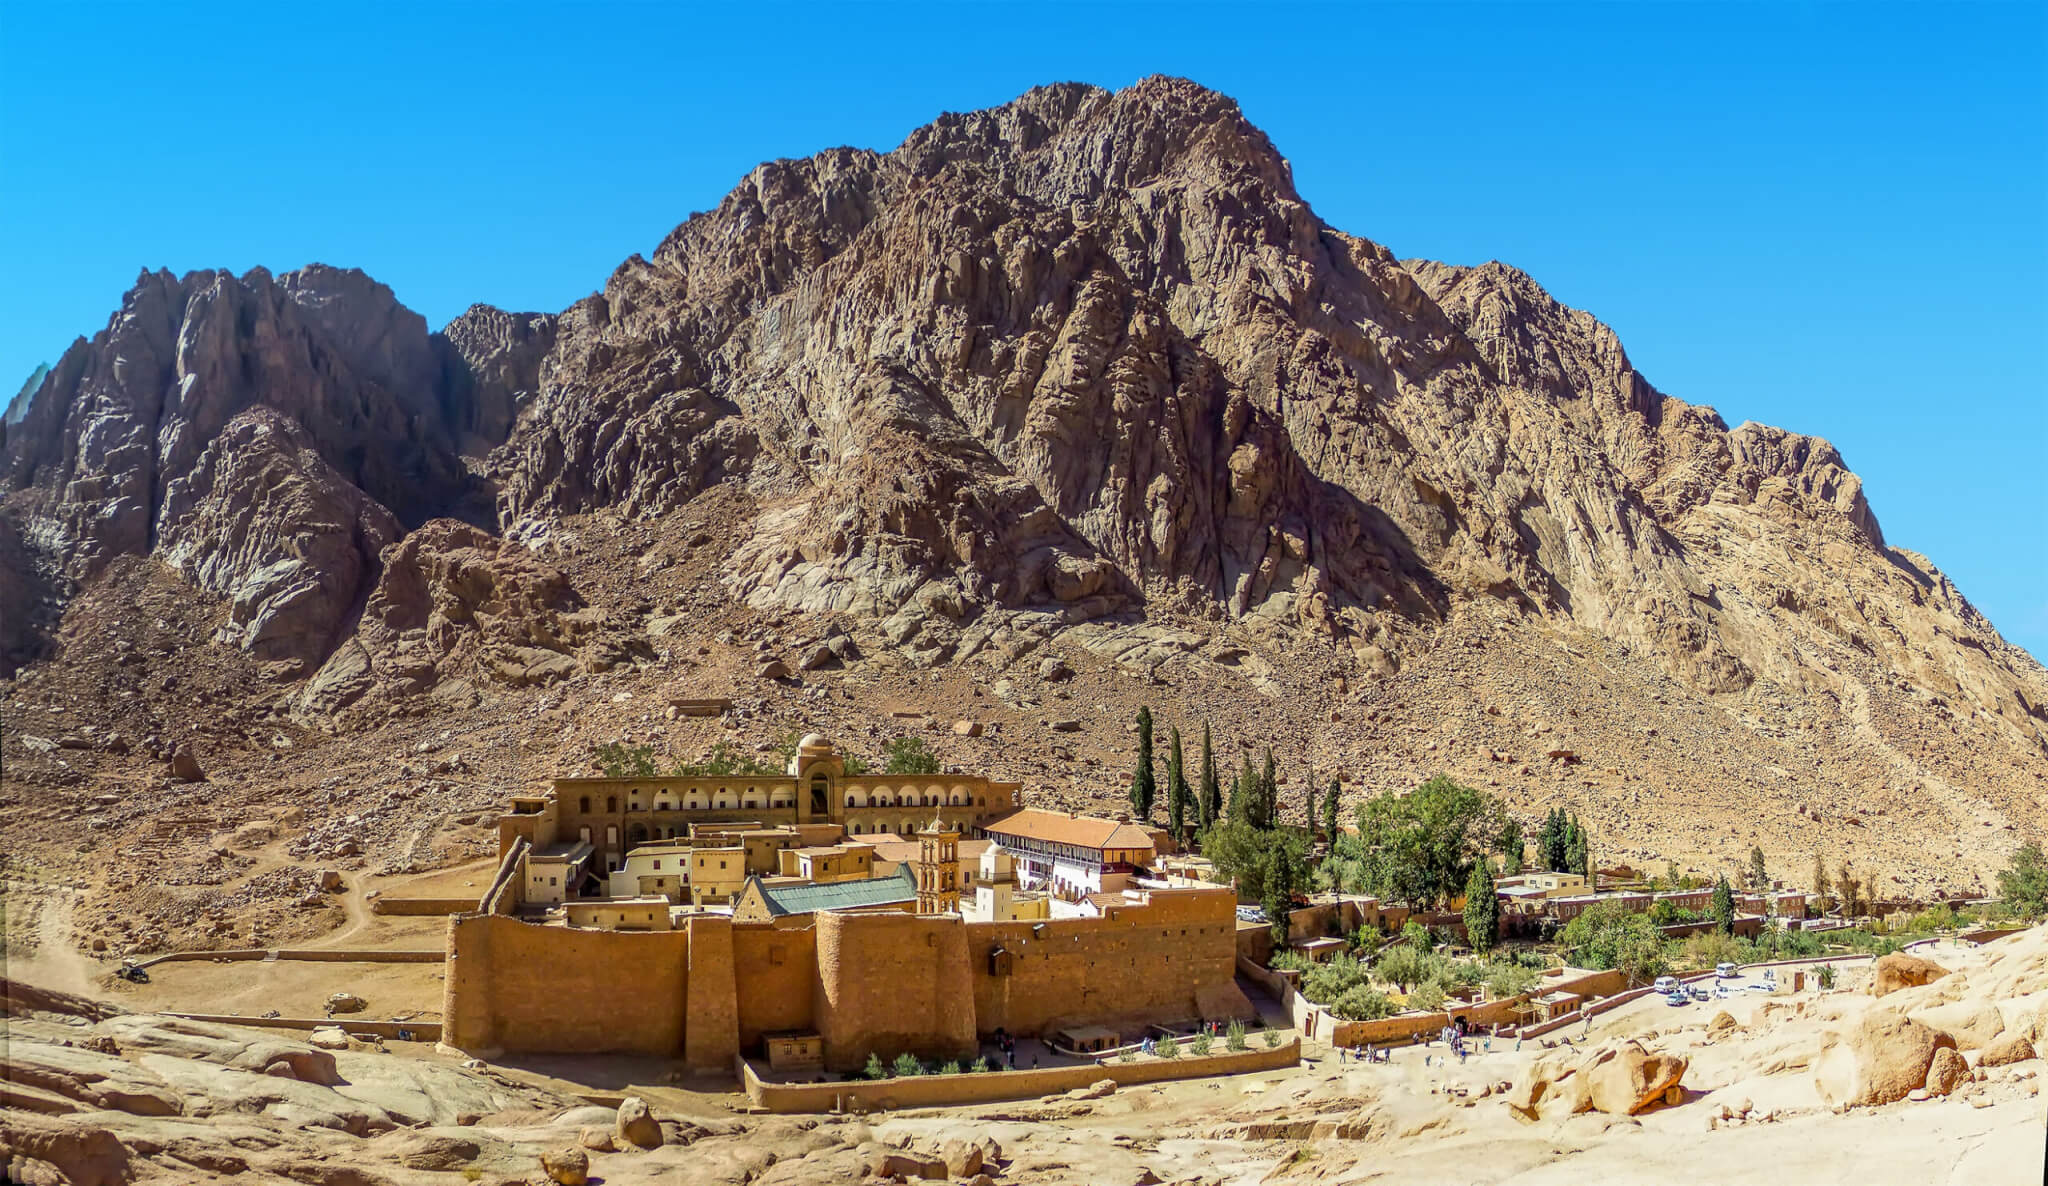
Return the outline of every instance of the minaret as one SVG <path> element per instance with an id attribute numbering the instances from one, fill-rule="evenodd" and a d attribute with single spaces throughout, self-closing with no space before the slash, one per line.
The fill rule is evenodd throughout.
<path id="1" fill-rule="evenodd" d="M 960 884 L 957 849 L 960 833 L 951 825 L 936 818 L 917 833 L 920 844 L 919 854 L 913 866 L 916 889 L 916 909 L 919 914 L 959 913 L 960 909 Z"/>

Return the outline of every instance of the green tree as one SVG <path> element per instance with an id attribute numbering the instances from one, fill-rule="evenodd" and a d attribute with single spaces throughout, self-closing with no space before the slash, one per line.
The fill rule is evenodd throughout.
<path id="1" fill-rule="evenodd" d="M 1732 890 L 1725 874 L 1717 877 L 1711 901 L 1711 911 L 1717 929 L 1721 935 L 1732 935 L 1734 919 L 1734 900 Z"/>
<path id="2" fill-rule="evenodd" d="M 604 776 L 611 778 L 650 778 L 659 776 L 653 747 L 648 745 L 630 745 L 616 740 L 595 747 L 594 760 Z"/>
<path id="3" fill-rule="evenodd" d="M 1498 903 L 1495 894 L 1495 882 L 1486 860 L 1482 858 L 1473 863 L 1471 874 L 1466 885 L 1466 901 L 1463 914 L 1468 940 L 1476 952 L 1490 951 L 1496 943 L 1499 916 Z"/>
<path id="4" fill-rule="evenodd" d="M 1226 1049 L 1235 1052 L 1244 1051 L 1247 1047 L 1245 1036 L 1245 1030 L 1241 1020 L 1232 1019 L 1227 1027 L 1225 1035 L 1226 1041 Z"/>
<path id="5" fill-rule="evenodd" d="M 1264 903 L 1268 898 L 1267 879 L 1271 864 L 1267 854 L 1269 849 L 1282 846 L 1290 851 L 1288 890 L 1305 886 L 1305 866 L 1301 837 L 1293 831 L 1256 829 L 1247 824 L 1225 821 L 1203 832 L 1198 839 L 1203 855 L 1209 858 L 1220 878 L 1235 878 L 1241 901 Z"/>
<path id="6" fill-rule="evenodd" d="M 1829 912 L 1833 903 L 1830 894 L 1832 884 L 1827 874 L 1823 854 L 1816 852 L 1813 863 L 1812 872 L 1813 891 L 1816 897 L 1815 908 L 1816 913 L 1823 915 Z"/>
<path id="7" fill-rule="evenodd" d="M 1223 814 L 1222 794 L 1213 752 L 1210 725 L 1205 721 L 1203 728 L 1199 790 L 1200 825 L 1203 830 L 1215 824 Z"/>
<path id="8" fill-rule="evenodd" d="M 1312 847 L 1317 841 L 1318 837 L 1317 806 L 1317 792 L 1312 783 L 1307 786 L 1305 798 L 1306 808 L 1307 838 L 1309 843 Z"/>
<path id="9" fill-rule="evenodd" d="M 1274 748 L 1266 745 L 1266 766 L 1260 767 L 1260 828 L 1277 828 L 1280 823 L 1280 774 L 1274 768 Z"/>
<path id="10" fill-rule="evenodd" d="M 920 736 L 904 736 L 892 740 L 884 745 L 884 773 L 890 775 L 927 775 L 940 773 L 940 763 L 938 757 Z"/>
<path id="11" fill-rule="evenodd" d="M 1592 882 L 1593 872 L 1590 854 L 1590 833 L 1575 819 L 1573 823 L 1573 838 L 1570 859 L 1570 871 Z"/>
<path id="12" fill-rule="evenodd" d="M 1526 854 L 1521 823 L 1511 816 L 1504 820 L 1499 844 L 1503 853 L 1503 874 L 1509 876 L 1519 875 L 1523 871 Z"/>
<path id="13" fill-rule="evenodd" d="M 2039 915 L 2048 909 L 2048 863 L 2039 844 L 2029 841 L 2016 850 L 2005 870 L 1999 872 L 1997 879 L 1999 893 L 2002 900 L 2020 914 L 2030 917 Z"/>
<path id="14" fill-rule="evenodd" d="M 1323 808 L 1323 816 L 1329 835 L 1330 846 L 1334 847 L 1339 828 L 1341 801 L 1339 780 L 1333 777 L 1329 783 L 1324 795 Z"/>
<path id="15" fill-rule="evenodd" d="M 907 1052 L 898 1055 L 892 1065 L 891 1070 L 896 1077 L 913 1077 L 924 1074 L 924 1068 L 921 1062 L 913 1055 Z"/>
<path id="16" fill-rule="evenodd" d="M 1266 839 L 1262 855 L 1262 881 L 1260 902 L 1268 918 L 1276 945 L 1284 946 L 1287 942 L 1293 893 L 1306 884 L 1306 873 L 1299 840 L 1290 833 L 1269 830 L 1261 834 Z"/>
<path id="17" fill-rule="evenodd" d="M 1438 775 L 1405 796 L 1386 791 L 1368 801 L 1359 809 L 1359 835 L 1340 844 L 1338 856 L 1355 862 L 1360 887 L 1384 899 L 1422 908 L 1448 901 L 1464 887 L 1475 861 L 1481 859 L 1500 832 L 1501 811 L 1491 796 Z"/>
<path id="18" fill-rule="evenodd" d="M 1149 824 L 1156 794 L 1153 754 L 1153 720 L 1148 706 L 1140 708 L 1137 719 L 1138 731 L 1138 757 L 1129 792 L 1135 820 Z"/>
<path id="19" fill-rule="evenodd" d="M 871 1053 L 862 1071 L 862 1077 L 871 1080 L 880 1080 L 888 1077 L 889 1071 L 878 1053 Z"/>
<path id="20" fill-rule="evenodd" d="M 1764 854 L 1759 846 L 1752 846 L 1748 873 L 1749 887 L 1752 891 L 1760 893 L 1767 892 L 1771 885 Z"/>
<path id="21" fill-rule="evenodd" d="M 1188 816 L 1192 801 L 1192 794 L 1185 777 L 1182 740 L 1177 727 L 1170 729 L 1167 771 L 1169 828 L 1176 844 L 1185 845 L 1188 837 Z"/>
<path id="22" fill-rule="evenodd" d="M 1645 981 L 1663 973 L 1667 966 L 1663 943 L 1657 929 L 1644 914 L 1626 911 L 1619 903 L 1601 902 L 1593 905 L 1571 920 L 1559 934 L 1558 940 L 1574 966 L 1596 969 L 1617 968 L 1634 982 Z"/>

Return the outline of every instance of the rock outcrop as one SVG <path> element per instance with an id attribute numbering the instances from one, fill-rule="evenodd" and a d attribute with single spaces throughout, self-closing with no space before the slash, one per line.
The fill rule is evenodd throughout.
<path id="1" fill-rule="evenodd" d="M 1955 1038 L 1890 1010 L 1873 1009 L 1824 1046 L 1813 1065 L 1814 1081 L 1824 1101 L 1832 1105 L 1862 1106 L 1891 1103 L 1926 1085 L 1929 1071 L 1938 1050 L 1956 1048 Z"/>
<path id="2" fill-rule="evenodd" d="M 1874 964 L 1871 995 L 1884 996 L 1901 989 L 1926 985 L 1948 974 L 1947 969 L 1932 961 L 1900 952 L 1894 952 L 1878 957 Z"/>

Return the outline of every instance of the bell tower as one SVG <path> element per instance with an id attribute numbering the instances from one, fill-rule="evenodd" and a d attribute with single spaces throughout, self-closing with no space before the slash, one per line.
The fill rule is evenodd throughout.
<path id="1" fill-rule="evenodd" d="M 957 848 L 960 834 L 955 827 L 936 817 L 918 832 L 919 852 L 912 869 L 916 888 L 916 913 L 921 914 L 960 913 L 960 880 Z"/>

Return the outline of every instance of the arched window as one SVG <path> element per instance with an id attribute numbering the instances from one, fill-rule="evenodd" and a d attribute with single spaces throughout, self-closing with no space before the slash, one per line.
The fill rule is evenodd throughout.
<path id="1" fill-rule="evenodd" d="M 849 793 L 846 797 L 846 806 L 850 808 L 855 806 L 855 796 Z"/>

